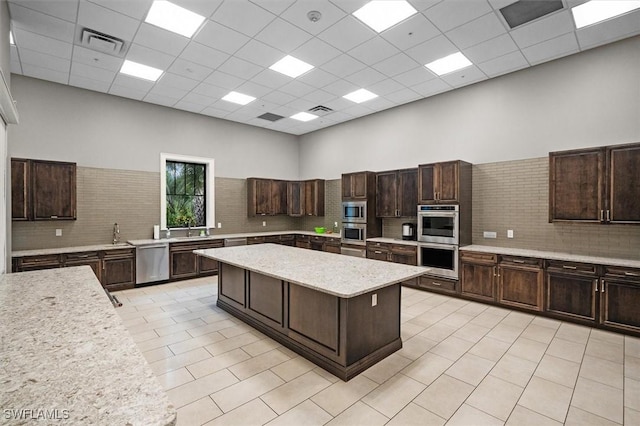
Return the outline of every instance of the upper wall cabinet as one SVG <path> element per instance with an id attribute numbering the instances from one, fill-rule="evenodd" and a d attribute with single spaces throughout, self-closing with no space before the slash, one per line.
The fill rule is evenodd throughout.
<path id="1" fill-rule="evenodd" d="M 417 212 L 418 190 L 417 186 L 418 176 L 418 168 L 408 169 L 380 172 L 376 173 L 376 217 L 386 218 L 389 217 L 399 217 L 416 216 Z"/>
<path id="2" fill-rule="evenodd" d="M 12 220 L 54 220 L 58 219 L 71 220 L 76 220 L 76 163 L 21 159 L 11 159 L 12 191 Z"/>
<path id="3" fill-rule="evenodd" d="M 364 172 L 359 172 L 344 174 L 342 176 L 342 201 L 359 200 L 365 201 L 371 198 L 375 193 L 375 173 L 366 171 Z"/>
<path id="4" fill-rule="evenodd" d="M 320 179 L 303 181 L 291 181 L 287 182 L 288 191 L 288 216 L 324 216 L 325 202 L 325 181 Z"/>
<path id="5" fill-rule="evenodd" d="M 549 204 L 550 222 L 559 221 L 574 221 L 598 223 L 640 223 L 640 144 L 633 144 L 549 153 L 549 171 L 550 175 Z"/>
<path id="6" fill-rule="evenodd" d="M 471 176 L 471 164 L 461 161 L 446 162 L 420 165 L 418 168 L 418 195 L 420 204 L 459 204 L 461 199 L 460 192 L 468 189 L 470 194 Z"/>
<path id="7" fill-rule="evenodd" d="M 255 178 L 247 178 L 247 190 L 248 202 L 247 206 L 248 216 L 269 215 L 281 215 L 300 216 L 307 215 L 324 216 L 325 181 L 320 179 L 304 181 L 291 181 Z"/>

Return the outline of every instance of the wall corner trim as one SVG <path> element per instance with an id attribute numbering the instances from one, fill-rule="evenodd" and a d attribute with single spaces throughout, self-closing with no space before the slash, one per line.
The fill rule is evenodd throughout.
<path id="1" fill-rule="evenodd" d="M 0 117 L 8 124 L 18 124 L 19 120 L 18 112 L 16 107 L 16 103 L 13 99 L 2 70 L 0 70 Z"/>

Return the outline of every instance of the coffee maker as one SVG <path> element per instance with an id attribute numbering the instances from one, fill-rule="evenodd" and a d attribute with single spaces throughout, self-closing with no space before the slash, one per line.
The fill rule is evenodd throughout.
<path id="1" fill-rule="evenodd" d="M 416 236 L 415 232 L 416 226 L 414 223 L 403 223 L 402 226 L 402 239 L 405 240 L 416 240 Z"/>

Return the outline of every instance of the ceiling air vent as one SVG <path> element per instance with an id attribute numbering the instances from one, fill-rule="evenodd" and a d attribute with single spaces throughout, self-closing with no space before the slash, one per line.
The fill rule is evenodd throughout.
<path id="1" fill-rule="evenodd" d="M 307 111 L 319 113 L 324 113 L 330 112 L 334 111 L 330 108 L 325 106 L 319 105 L 318 106 L 311 108 Z"/>
<path id="2" fill-rule="evenodd" d="M 276 114 L 270 113 L 265 113 L 257 117 L 258 118 L 273 122 L 277 121 L 285 117 Z"/>
<path id="3" fill-rule="evenodd" d="M 563 4 L 561 0 L 550 0 L 546 1 L 534 0 L 521 0 L 500 9 L 500 12 L 511 29 L 532 21 L 563 8 Z"/>
<path id="4" fill-rule="evenodd" d="M 124 45 L 124 40 L 87 28 L 83 28 L 81 36 L 81 44 L 86 47 L 93 50 L 104 53 L 118 56 L 122 52 Z"/>

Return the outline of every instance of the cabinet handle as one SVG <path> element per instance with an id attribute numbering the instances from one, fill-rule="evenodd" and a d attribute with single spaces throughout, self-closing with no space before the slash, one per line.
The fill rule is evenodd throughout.
<path id="1" fill-rule="evenodd" d="M 496 267 L 493 267 L 493 273 L 494 277 L 497 276 L 496 271 Z"/>
<path id="2" fill-rule="evenodd" d="M 576 270 L 577 268 L 576 266 L 564 265 L 563 264 L 563 269 L 565 269 Z"/>
<path id="3" fill-rule="evenodd" d="M 50 218 L 52 219 L 56 219 L 59 217 L 56 215 L 51 215 Z"/>
<path id="4" fill-rule="evenodd" d="M 604 222 L 604 210 L 600 210 L 600 221 L 603 222 Z"/>
<path id="5" fill-rule="evenodd" d="M 602 280 L 601 285 L 601 290 L 600 288 L 601 293 L 604 293 L 606 289 L 605 286 L 605 280 Z"/>
<path id="6" fill-rule="evenodd" d="M 374 251 L 375 254 L 382 254 L 382 252 L 380 251 Z"/>
<path id="7" fill-rule="evenodd" d="M 598 279 L 594 280 L 595 284 L 595 293 L 598 293 L 599 289 L 598 291 L 598 280 L 596 280 Z"/>
<path id="8" fill-rule="evenodd" d="M 610 210 L 606 210 L 606 221 L 609 222 L 610 222 L 611 218 L 610 220 Z"/>
<path id="9" fill-rule="evenodd" d="M 90 256 L 87 254 L 83 255 L 79 255 L 75 257 L 79 258 L 87 258 Z"/>
<path id="10" fill-rule="evenodd" d="M 431 283 L 436 286 L 441 286 L 441 283 L 433 282 Z"/>
<path id="11" fill-rule="evenodd" d="M 514 263 L 523 264 L 526 262 L 524 260 L 520 260 L 514 259 L 512 260 Z"/>
<path id="12" fill-rule="evenodd" d="M 624 272 L 625 276 L 631 276 L 636 277 L 640 276 L 640 274 L 629 272 Z"/>

